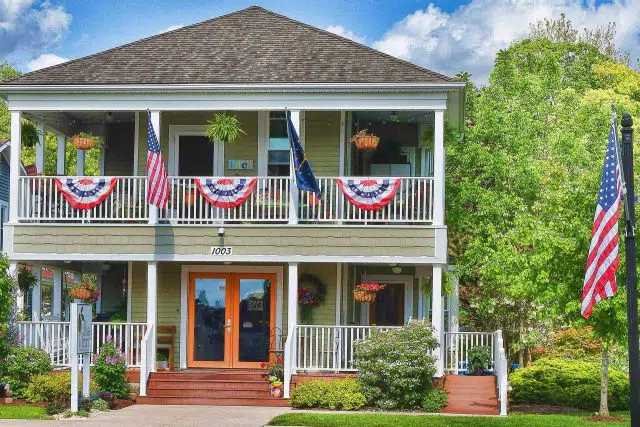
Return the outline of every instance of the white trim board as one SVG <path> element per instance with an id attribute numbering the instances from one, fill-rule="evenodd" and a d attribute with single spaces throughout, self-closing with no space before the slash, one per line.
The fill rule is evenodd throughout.
<path id="1" fill-rule="evenodd" d="M 187 338 L 188 333 L 187 329 L 188 323 L 188 295 L 189 273 L 194 272 L 246 273 L 276 273 L 276 323 L 275 327 L 282 331 L 283 299 L 283 288 L 284 266 L 260 266 L 238 265 L 183 265 L 181 269 L 180 325 L 180 369 L 187 369 Z"/>
<path id="2" fill-rule="evenodd" d="M 397 284 L 404 284 L 405 288 L 404 299 L 404 323 L 406 324 L 413 312 L 413 276 L 409 275 L 373 275 L 361 274 L 361 281 L 372 281 Z M 362 303 L 360 312 L 362 325 L 369 325 L 369 303 Z"/>

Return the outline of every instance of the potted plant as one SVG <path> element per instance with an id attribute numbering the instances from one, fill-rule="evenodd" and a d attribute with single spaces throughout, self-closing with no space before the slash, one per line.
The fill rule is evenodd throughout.
<path id="1" fill-rule="evenodd" d="M 469 350 L 468 360 L 469 368 L 474 375 L 483 375 L 484 371 L 490 368 L 491 362 L 491 353 L 489 348 L 484 346 L 476 346 Z"/>
<path id="2" fill-rule="evenodd" d="M 23 294 L 27 294 L 37 283 L 37 278 L 30 269 L 23 265 L 22 264 L 18 270 L 18 275 L 17 279 L 19 288 Z"/>
<path id="3" fill-rule="evenodd" d="M 355 145 L 358 150 L 367 151 L 372 151 L 376 150 L 380 142 L 380 138 L 375 135 L 367 133 L 367 128 L 359 131 L 348 140 Z"/>
<path id="4" fill-rule="evenodd" d="M 284 384 L 279 380 L 272 382 L 271 387 L 271 393 L 272 397 L 277 398 L 281 398 L 283 394 L 282 385 Z"/>
<path id="5" fill-rule="evenodd" d="M 230 144 L 234 143 L 241 134 L 246 135 L 246 132 L 243 131 L 241 127 L 241 123 L 236 116 L 225 113 L 214 113 L 212 119 L 207 122 L 206 135 L 211 142 L 221 141 Z"/>
<path id="6" fill-rule="evenodd" d="M 158 352 L 156 356 L 156 369 L 159 370 L 167 370 L 169 369 L 168 362 L 168 355 L 164 352 Z"/>
<path id="7" fill-rule="evenodd" d="M 354 298 L 356 301 L 363 302 L 374 302 L 377 292 L 382 290 L 387 286 L 376 282 L 364 282 L 359 284 L 358 284 L 353 292 Z"/>
<path id="8" fill-rule="evenodd" d="M 32 122 L 23 119 L 21 126 L 21 142 L 24 147 L 34 147 L 39 141 L 38 133 L 36 127 Z"/>
<path id="9" fill-rule="evenodd" d="M 79 150 L 90 150 L 96 147 L 100 148 L 102 145 L 102 138 L 93 134 L 84 132 L 80 132 L 72 137 L 71 140 L 72 144 Z"/>
<path id="10" fill-rule="evenodd" d="M 80 300 L 84 302 L 90 302 L 92 303 L 97 301 L 99 297 L 99 291 L 96 284 L 90 282 L 86 280 L 84 280 L 72 286 L 70 293 L 73 298 Z"/>

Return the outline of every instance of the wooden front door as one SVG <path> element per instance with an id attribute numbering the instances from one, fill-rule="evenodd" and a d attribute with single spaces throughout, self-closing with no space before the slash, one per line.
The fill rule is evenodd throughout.
<path id="1" fill-rule="evenodd" d="M 272 331 L 275 320 L 275 290 L 276 278 L 275 274 L 246 273 L 190 273 L 188 299 L 188 367 L 259 368 L 262 363 L 270 361 L 270 344 L 272 340 Z"/>
<path id="2" fill-rule="evenodd" d="M 369 321 L 370 325 L 383 326 L 400 326 L 404 325 L 404 312 L 405 290 L 405 285 L 398 283 L 386 283 L 386 287 L 376 294 L 376 299 L 370 304 Z"/>

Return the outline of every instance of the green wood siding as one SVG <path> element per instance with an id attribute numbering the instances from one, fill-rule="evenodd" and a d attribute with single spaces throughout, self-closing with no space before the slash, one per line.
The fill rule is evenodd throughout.
<path id="1" fill-rule="evenodd" d="M 314 172 L 316 176 L 337 176 L 339 169 L 340 127 L 340 113 L 329 111 L 309 111 L 305 113 L 305 152 L 313 167 Z"/>

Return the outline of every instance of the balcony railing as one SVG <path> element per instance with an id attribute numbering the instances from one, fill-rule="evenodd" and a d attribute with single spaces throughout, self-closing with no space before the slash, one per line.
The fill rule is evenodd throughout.
<path id="1" fill-rule="evenodd" d="M 150 209 L 146 199 L 146 176 L 118 177 L 114 189 L 101 203 L 90 209 L 80 209 L 73 206 L 56 187 L 55 177 L 43 176 L 25 176 L 19 178 L 18 221 L 24 223 L 76 223 L 89 224 L 110 223 L 131 224 L 148 222 Z M 433 222 L 434 177 L 415 177 L 393 178 L 400 180 L 397 193 L 387 205 L 377 210 L 364 210 L 351 203 L 338 186 L 336 177 L 318 177 L 323 196 L 322 202 L 312 193 L 299 191 L 295 222 L 306 224 L 428 224 Z M 169 177 L 170 195 L 167 208 L 159 211 L 158 219 L 160 223 L 182 225 L 180 224 L 291 223 L 290 192 L 293 184 L 289 177 L 258 177 L 255 188 L 243 203 L 234 208 L 220 208 L 214 206 L 197 190 L 194 177 Z"/>

